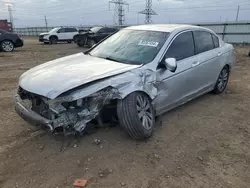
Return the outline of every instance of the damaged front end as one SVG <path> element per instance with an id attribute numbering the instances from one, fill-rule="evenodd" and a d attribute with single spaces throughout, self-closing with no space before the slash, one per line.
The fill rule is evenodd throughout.
<path id="1" fill-rule="evenodd" d="M 79 133 L 81 134 L 85 130 L 88 123 L 95 119 L 100 123 L 100 113 L 102 109 L 116 99 L 121 98 L 118 90 L 114 88 L 110 87 L 105 88 L 95 93 L 83 98 L 75 100 L 70 95 L 59 97 L 53 100 L 36 94 L 31 93 L 19 87 L 18 91 L 15 97 L 15 108 L 17 112 L 23 119 L 32 124 L 38 125 L 42 125 L 49 128 L 53 132 L 63 131 L 65 135 Z"/>

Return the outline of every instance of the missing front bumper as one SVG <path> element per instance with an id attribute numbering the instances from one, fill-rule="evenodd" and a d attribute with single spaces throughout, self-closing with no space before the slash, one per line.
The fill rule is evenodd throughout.
<path id="1" fill-rule="evenodd" d="M 20 95 L 15 95 L 14 99 L 15 107 L 16 112 L 20 115 L 19 116 L 27 122 L 33 125 L 42 125 L 47 127 L 52 132 L 54 131 L 53 122 L 51 120 L 47 119 L 36 113 L 30 109 L 28 109 L 23 105 L 19 96 Z"/>

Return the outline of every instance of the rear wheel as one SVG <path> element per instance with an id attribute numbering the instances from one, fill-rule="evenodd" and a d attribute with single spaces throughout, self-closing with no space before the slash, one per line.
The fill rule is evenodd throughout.
<path id="1" fill-rule="evenodd" d="M 120 125 L 127 131 L 129 135 L 135 139 L 139 140 L 148 138 L 152 135 L 155 124 L 155 113 L 149 98 L 147 95 L 141 92 L 136 92 L 132 93 L 122 100 L 119 101 L 117 107 L 117 113 Z"/>
<path id="2" fill-rule="evenodd" d="M 12 52 L 14 50 L 14 46 L 13 42 L 8 40 L 4 40 L 3 42 L 2 40 L 0 47 L 2 51 L 7 52 Z"/>
<path id="3" fill-rule="evenodd" d="M 58 40 L 57 37 L 54 36 L 50 37 L 49 41 L 50 39 L 50 44 L 56 44 Z"/>
<path id="4" fill-rule="evenodd" d="M 218 94 L 222 93 L 226 88 L 228 83 L 229 77 L 229 67 L 227 66 L 225 66 L 221 71 L 219 76 L 217 82 L 213 91 L 213 93 Z"/>

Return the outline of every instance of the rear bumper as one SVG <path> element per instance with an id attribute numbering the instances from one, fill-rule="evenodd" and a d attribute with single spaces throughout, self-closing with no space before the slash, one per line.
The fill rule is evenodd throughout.
<path id="1" fill-rule="evenodd" d="M 22 100 L 20 99 L 19 95 L 15 95 L 14 99 L 15 107 L 16 112 L 20 115 L 19 116 L 27 122 L 33 125 L 43 125 L 50 129 L 50 131 L 54 132 L 53 123 L 52 121 L 41 116 L 35 112 L 30 109 L 28 109 L 22 104 Z"/>
<path id="2" fill-rule="evenodd" d="M 19 39 L 17 39 L 14 45 L 16 46 L 14 47 L 22 47 L 24 45 L 23 40 Z"/>

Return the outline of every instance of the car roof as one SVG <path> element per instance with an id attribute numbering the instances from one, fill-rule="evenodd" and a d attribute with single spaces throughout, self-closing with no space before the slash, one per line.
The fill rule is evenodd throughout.
<path id="1" fill-rule="evenodd" d="M 197 26 L 192 25 L 178 24 L 151 24 L 147 25 L 142 25 L 126 27 L 125 29 L 138 30 L 154 31 L 167 32 L 174 32 L 172 31 L 179 29 L 177 30 L 191 29 L 195 29 L 193 28 L 198 29 L 196 28 L 201 29 L 205 29 L 205 28 Z"/>

